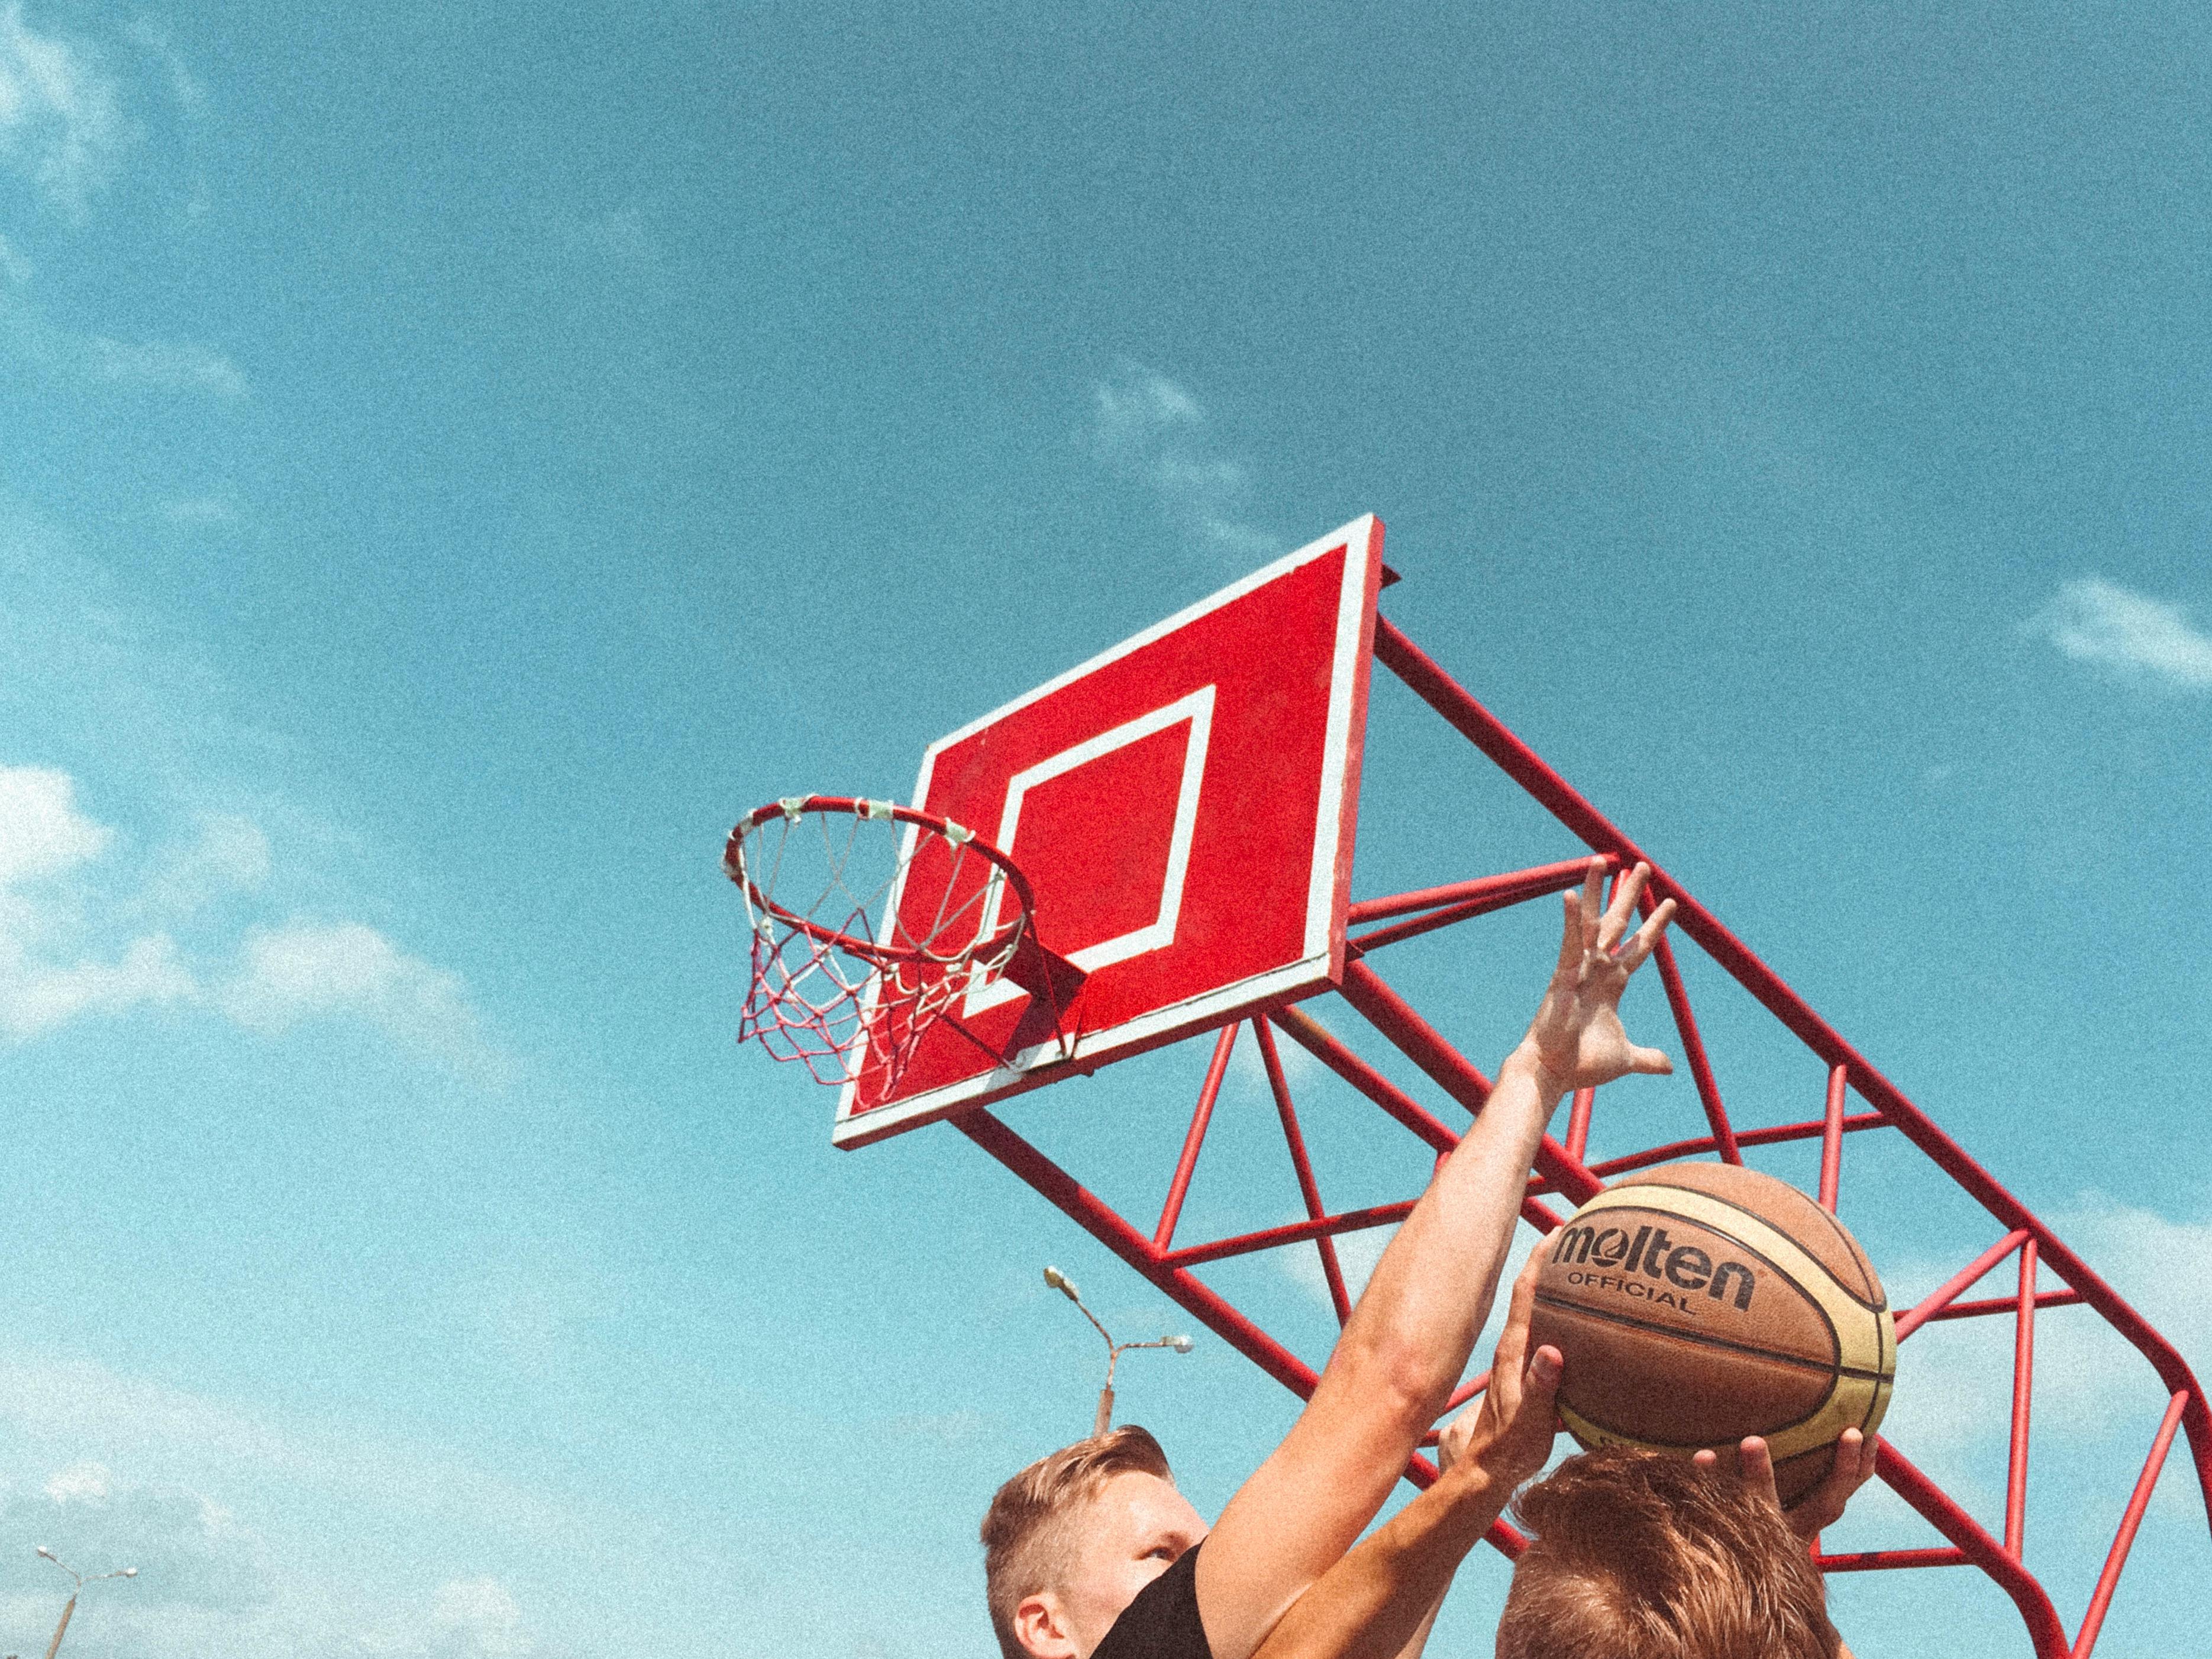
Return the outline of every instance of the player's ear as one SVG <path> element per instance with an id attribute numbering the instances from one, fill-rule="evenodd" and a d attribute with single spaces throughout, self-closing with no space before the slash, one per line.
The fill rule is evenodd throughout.
<path id="1" fill-rule="evenodd" d="M 1016 1638 L 1026 1651 L 1036 1659 L 1076 1659 L 1079 1650 L 1058 1596 L 1048 1589 L 1024 1598 L 1015 1608 L 1012 1622 Z"/>

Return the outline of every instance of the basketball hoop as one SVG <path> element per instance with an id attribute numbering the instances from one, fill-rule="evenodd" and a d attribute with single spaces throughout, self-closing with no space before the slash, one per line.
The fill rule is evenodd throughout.
<path id="1" fill-rule="evenodd" d="M 744 895 L 749 916 L 751 981 L 739 1016 L 739 1040 L 756 1039 L 777 1060 L 800 1061 L 821 1084 L 860 1083 L 872 1096 L 894 1087 L 920 1040 L 959 999 L 1006 975 L 1030 990 L 1044 989 L 1054 1026 L 1070 986 L 1058 960 L 1035 945 L 1032 889 L 1007 856 L 951 820 L 884 801 L 822 796 L 786 797 L 752 811 L 732 830 L 722 866 Z"/>

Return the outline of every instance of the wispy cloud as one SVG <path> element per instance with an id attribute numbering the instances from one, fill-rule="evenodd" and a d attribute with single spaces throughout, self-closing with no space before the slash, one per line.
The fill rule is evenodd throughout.
<path id="1" fill-rule="evenodd" d="M 239 401 L 250 395 L 250 382 L 242 369 L 223 352 L 198 343 L 160 340 L 126 341 L 106 335 L 78 333 L 54 324 L 27 294 L 10 294 L 0 284 L 0 346 L 28 365 L 58 377 L 121 388 Z"/>
<path id="2" fill-rule="evenodd" d="M 76 218 L 83 216 L 90 199 L 110 182 L 136 135 L 124 112 L 119 84 L 102 69 L 96 50 L 83 41 L 39 32 L 26 21 L 20 0 L 0 8 L 0 162 L 33 183 L 49 202 Z"/>
<path id="3" fill-rule="evenodd" d="M 1882 1432 L 1971 1505 L 2002 1504 L 2014 1367 L 2014 1322 L 2003 1316 L 1929 1325 L 1900 1348 L 1896 1392 Z M 2081 1309 L 2038 1319 L 2035 1332 L 2033 1413 L 2040 1492 L 2080 1482 L 2106 1493 L 2116 1511 L 2127 1486 L 2110 1454 L 2116 1440 L 2136 1459 L 2166 1402 L 2166 1390 L 2142 1356 L 2105 1322 Z M 2091 1191 L 2049 1217 L 2055 1230 L 2201 1372 L 2212 1352 L 2212 1221 L 2183 1221 Z M 1956 1271 L 1958 1261 L 1899 1261 L 1883 1274 L 1893 1307 L 1908 1307 Z M 2013 1289 L 2014 1264 L 2008 1260 L 1972 1293 L 1981 1297 Z"/>
<path id="4" fill-rule="evenodd" d="M 167 933 L 152 932 L 128 940 L 112 956 L 78 955 L 68 946 L 81 921 L 74 896 L 54 890 L 53 884 L 96 860 L 113 841 L 112 832 L 76 811 L 73 779 L 47 769 L 0 767 L 0 1033 L 22 1039 L 38 1036 L 88 1012 L 119 1012 L 139 1004 L 173 1002 L 190 996 L 196 988 Z"/>
<path id="5" fill-rule="evenodd" d="M 1224 552 L 1255 557 L 1279 550 L 1281 539 L 1251 522 L 1251 484 L 1244 466 L 1218 452 L 1212 436 L 1206 413 L 1191 392 L 1165 375 L 1136 364 L 1126 364 L 1114 377 L 1094 383 L 1090 438 L 1094 450 L 1109 465 L 1149 485 L 1198 540 Z"/>
<path id="6" fill-rule="evenodd" d="M 132 21 L 127 31 L 130 39 L 159 67 L 178 106 L 187 112 L 199 112 L 207 103 L 207 91 L 177 47 L 167 27 L 155 19 L 143 15 Z"/>
<path id="7" fill-rule="evenodd" d="M 241 516 L 235 506 L 225 497 L 212 495 L 176 498 L 163 503 L 161 514 L 172 524 L 193 528 L 230 526 L 240 523 Z"/>
<path id="8" fill-rule="evenodd" d="M 2140 682 L 2185 691 L 2212 691 L 2212 637 L 2194 625 L 2183 607 L 2144 595 L 2097 577 L 2064 583 L 2056 598 L 2026 624 L 2029 634 L 2047 640 L 2067 657 Z"/>
<path id="9" fill-rule="evenodd" d="M 83 360 L 98 378 L 114 384 L 182 392 L 205 392 L 232 400 L 246 397 L 250 390 L 245 375 L 228 356 L 210 348 L 191 343 L 155 342 L 129 343 L 96 335 L 82 341 Z"/>
<path id="10" fill-rule="evenodd" d="M 132 113 L 167 102 L 190 116 L 205 103 L 205 91 L 160 23 L 143 17 L 118 35 L 100 40 L 40 29 L 27 19 L 21 0 L 0 0 L 0 173 L 27 182 L 36 198 L 67 222 L 82 224 L 123 175 L 125 163 L 144 143 L 146 129 Z M 35 368 L 72 378 L 117 386 L 237 399 L 248 394 L 247 379 L 231 357 L 204 343 L 156 339 L 136 340 L 64 326 L 52 321 L 31 297 L 32 263 L 15 245 L 0 239 L 0 345 Z"/>
<path id="11" fill-rule="evenodd" d="M 0 766 L 0 1036 L 29 1041 L 83 1016 L 120 1014 L 145 1005 L 191 1004 L 213 1008 L 248 1030 L 274 1036 L 312 1020 L 351 1019 L 377 1027 L 404 1050 L 483 1082 L 502 1081 L 510 1062 L 488 1035 L 459 976 L 404 950 L 363 922 L 300 918 L 250 923 L 240 934 L 219 928 L 193 964 L 167 928 L 144 928 L 148 921 L 186 921 L 205 915 L 225 898 L 260 890 L 271 873 L 270 843 L 258 824 L 238 814 L 208 814 L 196 834 L 140 869 L 112 857 L 118 834 L 78 808 L 75 779 L 54 769 Z"/>
<path id="12" fill-rule="evenodd" d="M 283 1032 L 307 1020 L 335 1017 L 363 1018 L 410 1051 L 491 1081 L 504 1074 L 507 1065 L 486 1035 L 459 976 L 402 950 L 380 932 L 362 923 L 295 920 L 277 927 L 252 928 L 245 938 L 243 969 L 217 992 L 218 1005 L 243 1026 L 270 1033 Z"/>
<path id="13" fill-rule="evenodd" d="M 253 1659 L 357 1659 L 368 1653 L 403 1659 L 513 1659 L 537 1650 L 520 1601 L 504 1582 L 487 1575 L 449 1577 L 410 1592 L 343 1593 L 291 1548 L 279 1547 L 189 1478 L 133 1475 L 105 1462 L 83 1458 L 23 1480 L 24 1460 L 16 1458 L 14 1480 L 0 1484 L 0 1526 L 13 1538 L 43 1540 L 71 1565 L 93 1572 L 136 1566 L 135 1577 L 91 1589 L 71 1618 L 70 1634 L 122 1659 L 150 1659 L 181 1651 L 221 1651 Z M 70 1582 L 27 1545 L 0 1553 L 0 1618 L 10 1629 L 42 1630 L 53 1622 Z"/>

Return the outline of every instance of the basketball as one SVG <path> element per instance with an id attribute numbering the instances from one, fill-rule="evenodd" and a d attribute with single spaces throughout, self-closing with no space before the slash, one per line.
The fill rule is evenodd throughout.
<path id="1" fill-rule="evenodd" d="M 1875 1432 L 1893 1389 L 1896 1350 L 1893 1322 L 1879 1279 L 1857 1241 L 1830 1214 L 1786 1182 L 1735 1165 L 1686 1161 L 1626 1176 L 1581 1207 L 1551 1242 L 1539 1275 L 1531 1342 L 1553 1345 L 1565 1360 L 1559 1404 L 1565 1425 L 1583 1448 L 1623 1443 L 1680 1453 L 1733 1445 L 1749 1434 L 1767 1438 L 1784 1504 L 1809 1491 L 1831 1468 L 1835 1442 L 1847 1427 Z"/>

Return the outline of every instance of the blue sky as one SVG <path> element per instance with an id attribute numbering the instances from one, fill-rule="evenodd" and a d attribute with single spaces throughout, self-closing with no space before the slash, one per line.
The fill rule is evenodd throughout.
<path id="1" fill-rule="evenodd" d="M 0 1183 L 15 1257 L 0 1282 L 0 1619 L 11 1649 L 42 1639 L 62 1584 L 30 1547 L 145 1571 L 85 1604 L 73 1643 L 136 1655 L 974 1654 L 987 1650 L 973 1525 L 997 1479 L 1088 1422 L 1097 1340 L 1037 1276 L 1060 1261 L 1119 1331 L 1188 1322 L 947 1129 L 833 1153 L 825 1094 L 733 1042 L 740 911 L 714 860 L 738 811 L 796 787 L 903 795 L 926 742 L 1360 511 L 1388 521 L 1391 615 L 1645 845 L 2183 1345 L 2212 1364 L 2212 1153 L 2197 1109 L 2212 969 L 2191 900 L 2212 817 L 2205 16 L 2197 8 L 1206 9 L 1146 6 L 136 7 L 0 0 L 0 1097 L 14 1133 Z M 1357 891 L 1373 893 L 1571 853 L 1399 690 L 1379 686 Z M 2029 1550 L 2074 1619 L 2160 1402 L 2051 1314 Z M 1205 1337 L 1123 1368 L 1123 1413 L 1160 1431 L 1200 1507 L 1215 1510 L 1288 1423 L 1288 1398 Z M 1105 1190 L 1158 1201 L 1121 1125 L 1169 1137 L 1200 1062 L 1171 1054 L 1008 1111 Z M 1544 962 L 1549 914 L 1413 947 L 1391 969 L 1483 1064 L 1512 1041 Z M 1908 1358 L 1899 1440 L 1999 1513 L 2002 1455 L 1960 1402 L 2003 1382 L 2004 1352 L 1954 1325 Z M 1844 1205 L 1900 1297 L 1932 1285 L 1989 1237 L 1861 1136 Z M 2026 1651 L 1998 1598 L 1954 1574 L 1837 1587 L 1859 1652 Z M 2212 1549 L 2175 1463 L 2100 1652 L 2169 1652 Z M 1242 1069 L 1193 1196 L 1192 1225 L 1281 1220 L 1296 1206 Z M 1733 1105 L 1747 1122 L 1810 1115 L 1820 1082 L 1691 969 Z M 1301 1074 L 1331 1201 L 1399 1191 L 1419 1168 Z M 1325 1306 L 1305 1258 L 1221 1270 L 1320 1354 Z M 1472 1565 L 1434 1651 L 1482 1652 L 1503 1576 Z M 1693 1107 L 1655 1083 L 1598 1139 Z M 1910 1518 L 1869 1504 L 1859 1542 L 1902 1539 Z"/>

